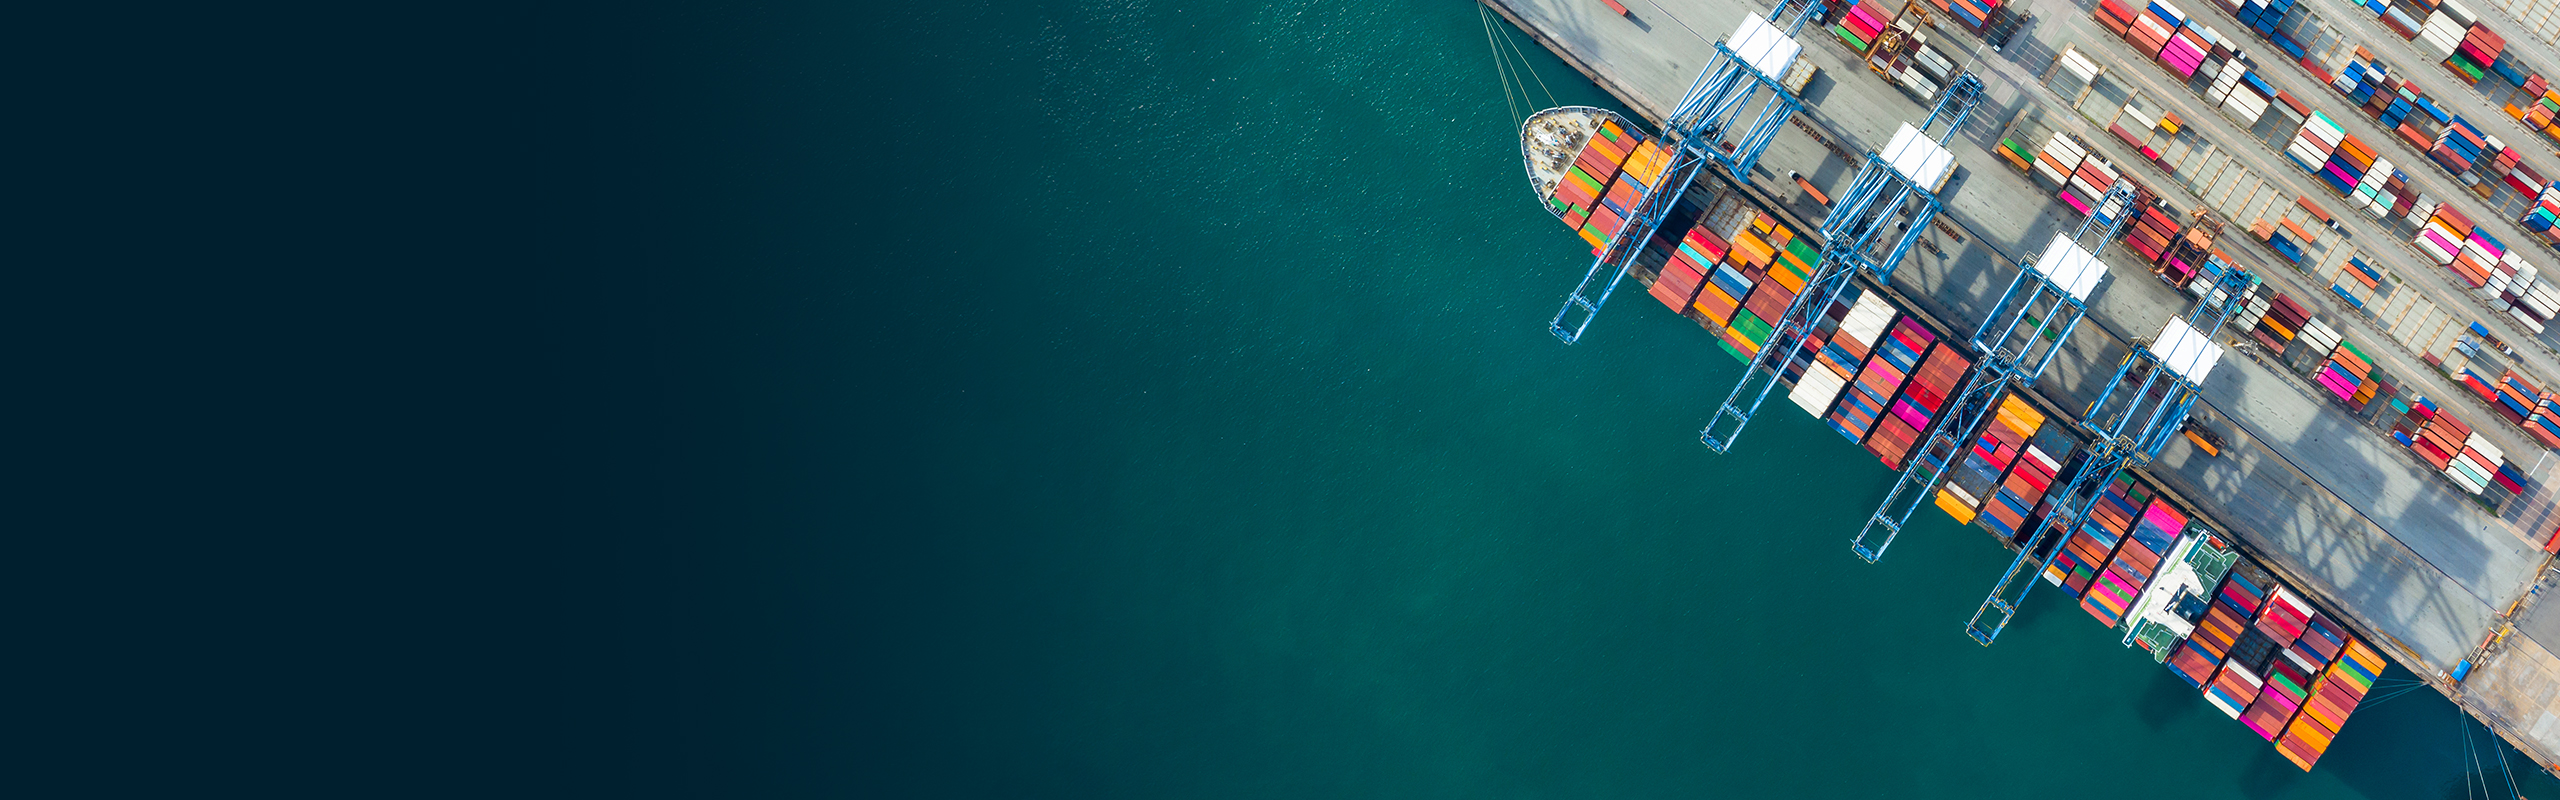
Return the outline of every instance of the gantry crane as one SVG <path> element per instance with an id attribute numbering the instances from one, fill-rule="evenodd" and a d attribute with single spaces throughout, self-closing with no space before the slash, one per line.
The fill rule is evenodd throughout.
<path id="1" fill-rule="evenodd" d="M 2079 423 L 2091 439 L 2087 454 L 2049 497 L 2052 510 L 2040 521 L 1967 626 L 1968 634 L 1987 647 L 2007 625 L 2041 574 L 2061 550 L 2060 540 L 2086 523 L 2096 502 L 2124 469 L 2148 464 L 2180 429 L 2199 390 L 2224 350 L 2212 340 L 2252 284 L 2247 271 L 2233 267 L 2186 315 L 2169 320 L 2155 340 L 2135 345 Z"/>
<path id="2" fill-rule="evenodd" d="M 1551 322 L 1551 332 L 1568 345 L 1576 342 L 1626 274 L 1629 267 L 1706 162 L 1714 161 L 1726 167 L 1743 180 L 1779 127 L 1799 109 L 1802 101 L 1778 82 L 1802 48 L 1793 38 L 1808 20 L 1822 15 L 1826 4 L 1813 0 L 1781 0 L 1768 19 L 1751 12 L 1731 37 L 1715 44 L 1716 53 L 1669 116 L 1662 135 L 1671 159 L 1659 177 L 1643 194 L 1621 228 L 1595 258 L 1595 262 Z M 1726 137 L 1763 87 L 1772 93 L 1737 141 L 1727 142 Z"/>
<path id="3" fill-rule="evenodd" d="M 1726 452 L 1775 386 L 1788 359 L 1857 273 L 1864 271 L 1880 284 L 1886 282 L 1941 209 L 1937 193 L 1953 170 L 1954 156 L 1943 144 L 1952 138 L 1984 93 L 1984 84 L 1969 72 L 1957 75 L 1920 126 L 1904 123 L 1883 151 L 1869 153 L 1853 184 L 1838 197 L 1820 229 L 1822 250 L 1815 272 L 1778 320 L 1772 320 L 1772 333 L 1700 435 L 1703 442 L 1718 453 Z M 1927 133 L 1943 121 L 1944 131 L 1934 135 Z"/>
<path id="4" fill-rule="evenodd" d="M 2087 298 L 2106 271 L 2097 258 L 2135 213 L 2136 190 L 2131 183 L 2118 179 L 2099 200 L 2093 213 L 2069 234 L 2057 233 L 2041 255 L 2019 260 L 2019 272 L 1969 340 L 1977 356 L 1976 366 L 1930 431 L 1923 431 L 1925 444 L 1909 462 L 1878 509 L 1851 543 L 1853 551 L 1871 563 L 1879 559 L 1917 508 L 1924 504 L 1953 462 L 1963 455 L 1981 425 L 1992 416 L 2002 395 L 2014 387 L 2033 386 L 2085 316 Z"/>

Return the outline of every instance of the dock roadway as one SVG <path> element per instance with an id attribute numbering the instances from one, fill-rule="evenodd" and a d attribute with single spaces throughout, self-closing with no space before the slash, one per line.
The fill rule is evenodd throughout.
<path id="1" fill-rule="evenodd" d="M 2377 639 L 2376 644 L 2421 677 L 2447 672 L 2506 622 L 2500 614 L 2525 595 L 2546 562 L 2535 538 L 2483 509 L 2373 429 L 2330 407 L 2299 378 L 2235 353 L 2208 381 L 2198 410 L 2232 441 L 2221 458 L 2208 458 L 2177 439 L 2146 473 L 2218 521 L 2272 569 Z M 1953 148 L 1963 168 L 1943 194 L 1963 240 L 1933 235 L 1939 254 L 1917 249 L 1894 276 L 1895 289 L 1959 328 L 1979 319 L 2014 274 L 2015 255 L 2032 251 L 2077 217 L 1987 149 L 2010 116 L 2034 104 L 2058 127 L 2075 132 L 2184 208 L 2198 204 L 2175 183 L 2143 166 L 2114 139 L 2068 110 L 2022 66 L 1987 52 L 1975 68 L 1993 91 Z M 1724 0 L 1663 5 L 1633 0 L 1629 19 L 1592 0 L 1485 0 L 1635 110 L 1658 120 L 1714 52 L 1709 40 L 1729 32 L 1744 14 L 1767 7 Z M 2110 250 L 2111 274 L 2092 302 L 2091 318 L 2038 387 L 2054 408 L 2084 408 L 2125 354 L 2127 337 L 2150 337 L 2189 300 Z M 1861 154 L 1884 141 L 1899 122 L 1919 120 L 1927 109 L 1878 78 L 1828 35 L 1807 31 L 1805 53 L 1825 71 L 1806 91 L 1808 123 L 1841 151 Z M 2063 23 L 2088 13 L 2069 3 L 2029 2 L 2039 21 L 2008 50 L 2053 53 L 2076 41 L 2131 74 L 2144 67 L 2126 48 Z M 1806 131 L 1790 128 L 1772 147 L 1754 181 L 1780 194 L 1793 194 L 1777 178 L 1792 169 L 1834 188 L 1855 171 Z M 2245 241 L 2235 228 L 2223 248 L 2359 342 L 2399 341 L 2317 306 L 2328 281 L 2276 265 L 2260 246 Z M 2474 680 L 2471 692 L 2438 684 L 2547 766 L 2560 762 L 2560 724 L 2540 725 L 2502 709 L 2534 698 L 2481 696 L 2485 682 Z M 2207 136 L 2272 185 L 2310 178 L 2272 164 L 2273 153 L 2233 132 L 2227 122 Z M 2359 231 L 2349 222 L 2360 250 L 2390 259 L 2411 286 L 2433 280 L 2384 235 Z M 2535 642 L 2530 630 L 2512 637 L 2521 654 L 2491 662 L 2525 664 L 2560 642 Z M 2425 377 L 2413 354 L 2378 347 L 2397 376 Z M 2144 95 L 2166 104 L 2197 99 L 2171 86 Z M 2519 442 L 2510 457 L 2531 468 L 2541 450 Z M 2456 412 L 2496 432 L 2485 411 L 2454 405 Z M 2439 379 L 2417 391 L 2446 398 L 2452 390 Z M 1701 398 L 1697 414 L 1703 420 L 1715 398 Z M 2285 196 L 2321 197 L 2306 185 Z M 2193 115 L 2210 126 L 2219 114 Z M 1971 41 L 1948 41 L 1961 53 Z"/>

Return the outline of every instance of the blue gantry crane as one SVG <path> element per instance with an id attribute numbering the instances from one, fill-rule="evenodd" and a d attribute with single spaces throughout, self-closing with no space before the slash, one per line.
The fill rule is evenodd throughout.
<path id="1" fill-rule="evenodd" d="M 1727 451 L 1778 382 L 1788 358 L 1811 331 L 1816 321 L 1862 270 L 1879 283 L 1886 282 L 1941 209 L 1937 193 L 1954 169 L 1954 155 L 1944 146 L 1983 96 L 1984 84 L 1969 72 L 1957 75 L 1920 126 L 1904 123 L 1883 150 L 1869 153 L 1852 185 L 1838 196 L 1820 228 L 1822 250 L 1815 272 L 1778 320 L 1771 320 L 1773 331 L 1701 434 L 1702 442 L 1719 453 Z M 1943 131 L 1933 135 L 1928 132 L 1943 122 Z"/>
<path id="2" fill-rule="evenodd" d="M 2020 260 L 2017 276 L 1969 339 L 1978 361 L 1958 392 L 1953 395 L 1931 431 L 1923 431 L 1924 446 L 1910 459 L 1884 501 L 1851 543 L 1853 551 L 1871 563 L 1879 560 L 1914 511 L 1927 501 L 1950 465 L 1963 454 L 2004 393 L 2015 387 L 2033 386 L 2087 313 L 2086 301 L 2106 271 L 2098 258 L 2135 213 L 2136 189 L 2128 182 L 2118 179 L 2099 200 L 2092 214 L 2069 234 L 2057 233 L 2042 254 Z"/>
<path id="3" fill-rule="evenodd" d="M 1551 322 L 1551 332 L 1568 345 L 1576 342 L 1626 274 L 1629 265 L 1680 198 L 1703 165 L 1711 161 L 1724 165 L 1739 179 L 1744 179 L 1780 126 L 1800 108 L 1800 100 L 1778 81 L 1802 48 L 1793 38 L 1809 19 L 1821 16 L 1826 4 L 1817 0 L 1781 0 L 1768 19 L 1750 12 L 1732 37 L 1714 44 L 1717 52 L 1669 116 L 1662 136 L 1671 159 L 1659 178 L 1645 190 L 1618 233 L 1596 257 L 1593 265 Z M 1763 87 L 1770 92 L 1738 139 L 1729 139 Z"/>
<path id="4" fill-rule="evenodd" d="M 2136 344 L 2079 423 L 2091 439 L 2087 452 L 2066 481 L 2056 481 L 2048 515 L 2039 523 L 1967 626 L 1968 634 L 1987 647 L 2007 625 L 2042 573 L 2061 550 L 2060 540 L 2087 523 L 2093 507 L 2124 469 L 2146 465 L 2180 429 L 2203 382 L 2224 352 L 2212 339 L 2249 289 L 2253 278 L 2244 270 L 2234 268 L 2219 277 L 2215 291 L 2209 291 L 2185 316 L 2172 318 L 2153 341 Z"/>

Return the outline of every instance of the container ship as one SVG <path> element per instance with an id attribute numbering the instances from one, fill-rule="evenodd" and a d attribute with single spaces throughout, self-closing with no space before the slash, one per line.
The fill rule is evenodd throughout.
<path id="1" fill-rule="evenodd" d="M 2384 657 L 2333 613 L 2318 608 L 2160 487 L 2129 472 L 2107 490 L 2084 526 L 2046 540 L 2052 560 L 2039 578 L 2199 694 L 2199 700 L 2232 718 L 2302 769 L 2310 770 L 2387 666 Z M 1928 456 L 1920 445 L 1980 357 L 1938 321 L 1863 275 L 1820 313 L 1798 351 L 1779 355 L 1780 394 L 1889 470 Z M 1768 342 L 1773 326 L 1822 263 L 1821 246 L 1716 171 L 1701 174 L 1626 269 L 1657 301 L 1712 333 L 1718 347 L 1747 365 Z M 2056 505 L 2047 493 L 2089 453 L 2077 425 L 2025 393 L 2012 391 L 1990 398 L 1994 411 L 1977 431 L 1965 431 L 1932 500 L 1955 522 L 1980 528 L 2010 549 L 2020 549 Z M 1598 250 L 1619 231 L 1621 216 L 1661 172 L 1664 148 L 1617 114 L 1591 108 L 1557 108 L 1535 114 L 1523 129 L 1524 161 L 1540 202 Z M 2186 246 L 2175 216 L 2145 201 L 2120 233 L 2162 276 L 2190 294 L 2215 291 L 2212 277 L 2234 267 L 2211 245 Z M 2425 404 L 2408 409 L 2401 426 L 2449 453 L 2469 443 L 2449 419 Z M 2298 305 L 2260 286 L 2241 299 L 2244 330 Z M 2361 385 L 2352 352 L 2313 363 L 2342 362 L 2322 375 L 2340 396 Z M 2086 209 L 2069 180 L 2043 186 Z M 2089 169 L 2088 160 L 2073 158 L 2071 175 Z"/>
<path id="2" fill-rule="evenodd" d="M 1668 154 L 1636 132 L 1642 129 L 1618 113 L 1594 107 L 1574 106 L 1547 109 L 1533 114 L 1523 123 L 1521 136 L 1524 166 L 1533 191 L 1550 211 L 1599 249 L 1623 226 L 1623 216 L 1668 163 Z M 1617 181 L 1623 171 L 1636 173 Z"/>

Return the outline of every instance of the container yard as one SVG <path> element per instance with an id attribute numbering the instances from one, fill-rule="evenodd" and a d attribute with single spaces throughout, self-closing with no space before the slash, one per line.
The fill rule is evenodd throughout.
<path id="1" fill-rule="evenodd" d="M 2021 603 L 2072 603 L 2303 770 L 2312 769 L 2388 666 L 2397 662 L 2551 771 L 2560 771 L 2560 613 L 2535 602 L 2560 545 L 2550 449 L 2560 444 L 2559 364 L 2546 328 L 2560 297 L 2536 265 L 2559 260 L 2560 182 L 2547 181 L 2560 95 L 2534 64 L 2560 65 L 2546 41 L 2519 48 L 2495 30 L 2526 28 L 2454 3 L 2297 6 L 2293 3 L 1904 4 L 1635 6 L 1624 16 L 1591 0 L 1484 0 L 1486 4 L 1617 97 L 1643 121 L 1596 109 L 1551 109 L 1522 129 L 1531 189 L 1596 259 L 1553 326 L 1564 342 L 1605 348 L 1608 290 L 1628 278 L 1744 367 L 1743 385 L 1703 422 L 1709 458 L 1744 457 L 1744 427 L 1773 393 L 1843 436 L 1851 453 L 1904 476 L 1881 507 L 1868 532 L 1840 531 L 1878 570 L 1901 520 L 1922 504 L 2014 551 L 2010 574 L 1946 578 L 1996 581 L 1969 631 L 1989 646 Z"/>

